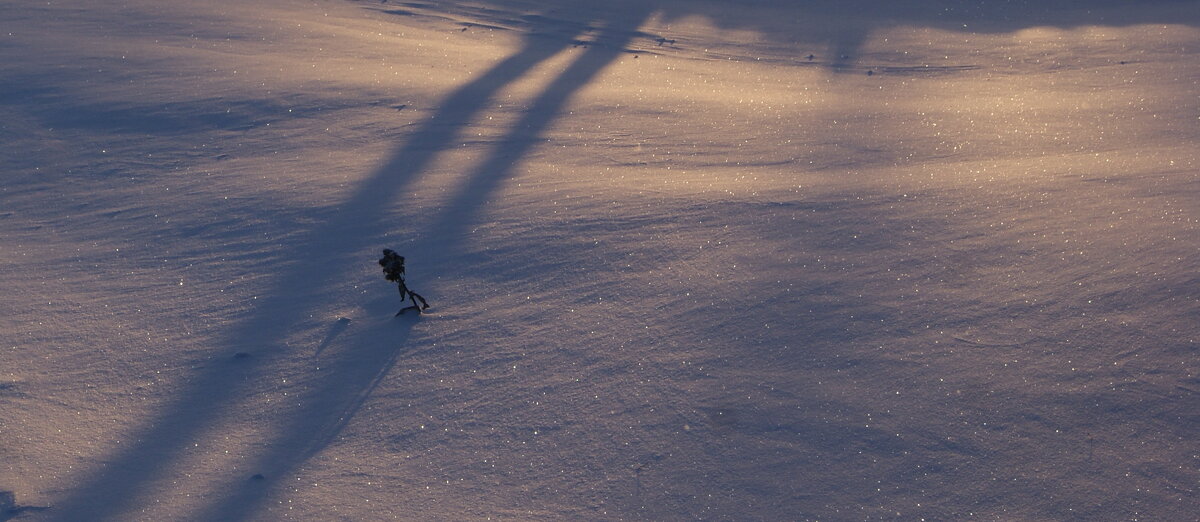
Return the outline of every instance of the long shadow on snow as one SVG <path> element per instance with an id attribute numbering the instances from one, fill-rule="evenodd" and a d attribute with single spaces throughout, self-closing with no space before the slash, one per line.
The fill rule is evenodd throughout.
<path id="1" fill-rule="evenodd" d="M 833 72 L 860 72 L 868 65 L 860 63 L 865 45 L 879 32 L 905 26 L 970 33 L 1010 33 L 1037 27 L 1052 27 L 1066 29 L 1094 26 L 1120 27 L 1143 24 L 1177 24 L 1198 25 L 1200 18 L 1182 9 L 1161 9 L 1185 5 L 1188 0 L 1149 0 L 1138 4 L 1146 9 L 1125 9 L 1128 3 L 1117 0 L 1097 0 L 1086 2 L 1063 0 L 1013 0 L 1002 2 L 964 2 L 960 0 L 924 0 L 920 2 L 880 2 L 875 0 L 735 0 L 724 2 L 696 2 L 689 0 L 610 0 L 602 5 L 586 0 L 558 0 L 544 3 L 548 12 L 560 17 L 601 9 L 637 9 L 631 5 L 650 3 L 668 32 L 658 35 L 643 35 L 663 42 L 649 50 L 686 55 L 699 50 L 685 39 L 677 42 L 669 30 L 671 21 L 698 16 L 723 29 L 746 29 L 754 31 L 766 40 L 785 44 L 796 51 L 790 63 L 824 67 Z M 528 0 L 485 0 L 459 10 L 492 13 L 511 13 L 528 4 Z M 512 25 L 513 20 L 493 15 L 491 20 L 501 26 Z M 808 53 L 815 53 L 812 59 L 801 58 Z M 927 72 L 926 64 L 913 63 Z M 763 58 L 743 56 L 743 60 Z M 438 8 L 454 9 L 453 4 Z"/>
<path id="2" fill-rule="evenodd" d="M 290 248 L 308 254 L 307 260 L 286 267 L 249 318 L 231 332 L 224 344 L 231 347 L 183 390 L 148 427 L 131 437 L 134 442 L 107 460 L 108 464 L 86 479 L 55 510 L 52 520 L 113 520 L 132 508 L 153 483 L 165 478 L 191 444 L 220 423 L 227 410 L 252 383 L 269 377 L 271 369 L 261 362 L 267 357 L 249 357 L 230 362 L 241 346 L 269 346 L 287 330 L 290 319 L 311 311 L 323 288 L 336 282 L 335 274 L 351 272 L 364 261 L 362 253 L 376 249 L 370 238 L 345 232 L 362 229 L 363 223 L 380 224 L 405 187 L 415 182 L 438 153 L 455 145 L 461 131 L 478 115 L 495 94 L 545 60 L 572 45 L 573 39 L 548 38 L 535 33 L 527 37 L 521 49 L 446 98 L 439 109 L 379 171 L 362 184 L 336 215 Z M 314 379 L 297 410 L 290 412 L 249 468 L 263 479 L 235 476 L 197 520 L 240 520 L 250 518 L 275 484 L 333 441 L 396 362 L 412 324 L 399 331 L 383 328 L 358 337 L 368 339 L 343 349 L 323 366 L 329 369 Z M 595 42 L 540 95 L 488 160 L 469 177 L 469 183 L 435 221 L 430 248 L 454 252 L 475 209 L 482 204 L 558 115 L 569 98 L 618 56 L 652 10 L 647 7 L 626 11 L 619 20 L 598 20 L 603 29 L 594 37 Z M 386 335 L 387 341 L 370 342 Z"/>
<path id="3" fill-rule="evenodd" d="M 110 519 L 132 507 L 138 496 L 155 481 L 163 478 L 193 440 L 197 440 L 224 417 L 227 406 L 271 370 L 257 356 L 233 363 L 230 357 L 244 345 L 266 345 L 288 327 L 288 320 L 310 310 L 319 289 L 336 281 L 330 274 L 341 273 L 363 262 L 360 253 L 373 249 L 368 238 L 344 233 L 381 220 L 403 188 L 416 180 L 440 152 L 454 146 L 460 133 L 498 91 L 528 73 L 533 67 L 573 44 L 572 38 L 529 36 L 519 51 L 452 94 L 411 139 L 344 204 L 338 215 L 291 248 L 311 256 L 305 263 L 287 267 L 250 317 L 230 333 L 227 352 L 183 389 L 154 422 L 133 437 L 136 442 L 111 457 L 107 466 L 86 479 L 55 511 L 55 520 Z M 207 509 L 202 519 L 234 520 L 248 518 L 261 503 L 272 480 L 290 473 L 332 441 L 395 363 L 408 331 L 387 332 L 393 347 L 360 343 L 348 347 L 327 363 L 328 372 L 316 378 L 300 409 L 290 414 L 253 465 L 267 477 L 265 483 L 246 487 L 246 477 L 235 477 L 220 500 Z M 668 20 L 694 11 L 684 3 L 642 2 L 625 9 L 623 18 L 595 20 L 603 28 L 594 44 L 552 83 L 481 167 L 471 174 L 465 188 L 436 219 L 426 242 L 428 249 L 448 253 L 462 245 L 462 232 L 475 213 L 558 116 L 567 100 L 620 53 L 652 10 L 661 9 Z M 864 28 L 845 28 L 837 35 L 839 54 L 855 54 L 858 40 L 876 26 L 894 23 L 902 17 L 890 17 Z M 919 25 L 948 25 L 940 10 L 938 16 L 920 12 Z M 1007 19 L 998 29 L 1024 26 L 1025 19 Z M 966 19 L 991 19 L 968 12 Z M 582 33 L 587 24 L 568 29 Z M 1062 25 L 1073 25 L 1078 20 L 1065 20 Z"/>
<path id="4" fill-rule="evenodd" d="M 251 469 L 257 473 L 251 478 L 236 476 L 221 500 L 208 508 L 194 520 L 240 520 L 249 518 L 274 485 L 278 485 L 301 464 L 320 452 L 335 440 L 396 363 L 416 321 L 411 315 L 402 319 L 404 325 L 398 328 L 378 328 L 363 335 L 368 341 L 349 346 L 344 354 L 322 369 L 314 387 L 306 393 L 302 402 L 277 429 L 277 435 L 255 459 Z"/>
<path id="5" fill-rule="evenodd" d="M 496 144 L 492 155 L 469 176 L 468 182 L 450 204 L 442 210 L 427 237 L 426 244 L 416 246 L 414 250 L 428 253 L 440 252 L 443 259 L 463 244 L 465 230 L 476 211 L 509 175 L 513 167 L 540 140 L 539 136 L 558 116 L 571 95 L 586 85 L 608 64 L 621 54 L 632 32 L 623 25 L 608 28 L 600 34 L 592 45 L 544 90 L 506 136 Z M 353 408 L 324 407 L 319 405 L 294 414 L 292 425 L 281 431 L 282 437 L 275 441 L 277 449 L 260 456 L 256 469 L 269 469 L 275 477 L 285 476 L 310 458 L 331 441 L 369 393 L 369 388 L 357 396 Z M 243 520 L 251 517 L 268 492 L 266 488 L 245 488 L 233 483 L 232 494 L 197 518 L 201 520 Z M 307 419 L 311 416 L 324 416 L 326 425 L 334 419 L 336 413 L 336 425 L 315 436 L 305 430 L 312 422 Z M 328 376 L 323 380 L 335 387 L 345 382 L 363 382 L 356 380 L 344 381 L 334 376 Z M 381 366 L 376 382 L 384 376 L 394 363 L 394 357 Z M 405 155 L 401 152 L 390 164 L 402 163 Z M 633 21 L 633 29 L 642 22 L 640 18 Z M 429 275 L 438 275 L 436 269 L 428 271 Z"/>
<path id="6" fill-rule="evenodd" d="M 438 154 L 456 144 L 459 134 L 501 89 L 527 74 L 533 67 L 572 45 L 573 38 L 539 36 L 534 30 L 519 51 L 450 95 L 438 110 L 381 169 L 359 187 L 334 218 L 291 247 L 310 256 L 305 262 L 287 267 L 250 317 L 230 333 L 227 352 L 196 378 L 150 425 L 132 438 L 137 441 L 111 457 L 107 466 L 88 478 L 55 510 L 54 520 L 111 519 L 131 508 L 138 495 L 167 473 L 190 444 L 223 418 L 226 406 L 270 370 L 256 356 L 232 365 L 228 359 L 244 345 L 267 345 L 287 328 L 288 320 L 310 310 L 320 289 L 335 282 L 331 274 L 342 273 L 364 262 L 361 253 L 375 249 L 368 238 L 344 233 L 361 228 L 363 223 L 379 223 L 405 187 L 416 181 Z M 265 497 L 273 479 L 289 474 L 332 441 L 395 363 L 409 331 L 387 332 L 394 347 L 349 345 L 327 365 L 329 371 L 316 379 L 300 406 L 281 426 L 252 469 L 262 470 L 267 482 L 246 487 L 246 477 L 236 477 L 217 502 L 208 508 L 201 519 L 239 520 L 250 517 Z M 638 33 L 638 26 L 659 8 L 669 20 L 692 11 L 681 4 L 645 2 L 626 8 L 619 19 L 594 20 L 601 29 L 593 44 L 542 93 L 487 160 L 468 177 L 469 181 L 434 222 L 423 249 L 448 254 L 462 246 L 464 228 L 472 221 L 472 216 L 509 175 L 514 165 L 538 143 L 541 134 L 553 123 L 570 97 L 617 57 Z M 591 24 L 571 27 L 569 31 L 584 32 Z"/>

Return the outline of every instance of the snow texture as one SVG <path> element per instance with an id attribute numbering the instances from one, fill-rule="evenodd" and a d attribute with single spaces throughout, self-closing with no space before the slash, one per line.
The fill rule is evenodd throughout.
<path id="1" fill-rule="evenodd" d="M 1200 151 L 1200 12 L 1192 1 L 982 2 L 568 0 L 84 2 L 6 2 L 0 16 L 0 405 L 0 520 L 1193 520 L 1200 511 Z M 407 257 L 409 285 L 430 300 L 432 313 L 392 318 L 402 303 L 375 263 L 383 247 Z"/>

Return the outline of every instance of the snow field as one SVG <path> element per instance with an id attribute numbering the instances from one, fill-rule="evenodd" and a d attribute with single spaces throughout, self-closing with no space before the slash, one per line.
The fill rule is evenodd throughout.
<path id="1" fill-rule="evenodd" d="M 818 6 L 809 13 L 763 1 L 733 7 L 707 3 L 295 2 L 135 3 L 14 5 L 0 24 L 0 83 L 5 182 L 0 193 L 0 335 L 0 485 L 31 520 L 721 519 L 778 520 L 941 519 L 1186 519 L 1195 512 L 1197 295 L 1196 24 L 1184 2 L 1074 10 L 1055 4 L 1004 13 L 931 1 L 908 11 Z M 410 285 L 435 305 L 431 315 L 394 320 L 399 301 L 373 264 L 383 246 L 409 257 Z"/>

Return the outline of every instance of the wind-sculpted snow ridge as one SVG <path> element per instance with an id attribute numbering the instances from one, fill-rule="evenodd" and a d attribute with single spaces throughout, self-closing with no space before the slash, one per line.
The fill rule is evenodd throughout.
<path id="1" fill-rule="evenodd" d="M 0 143 L 5 156 L 0 216 L 0 520 L 545 520 L 1190 519 L 1197 511 L 1197 357 L 1200 269 L 1195 97 L 1200 33 L 1188 2 L 909 2 L 475 1 L 131 2 L 114 6 L 49 3 L 7 6 L 0 23 Z M 403 304 L 375 261 L 384 247 L 406 256 L 406 282 L 430 301 L 429 314 L 392 317 Z"/>

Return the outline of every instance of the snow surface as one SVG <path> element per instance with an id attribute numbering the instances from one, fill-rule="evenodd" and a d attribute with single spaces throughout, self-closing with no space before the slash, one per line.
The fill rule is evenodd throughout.
<path id="1" fill-rule="evenodd" d="M 199 2 L 17 0 L 0 5 L 0 340 L 0 520 L 1195 520 L 1200 510 L 1200 148 L 1200 11 L 1194 2 L 852 2 L 518 1 L 210 0 Z M 408 256 L 409 284 L 433 303 L 432 315 L 393 319 L 402 302 L 374 264 L 384 246 Z"/>

